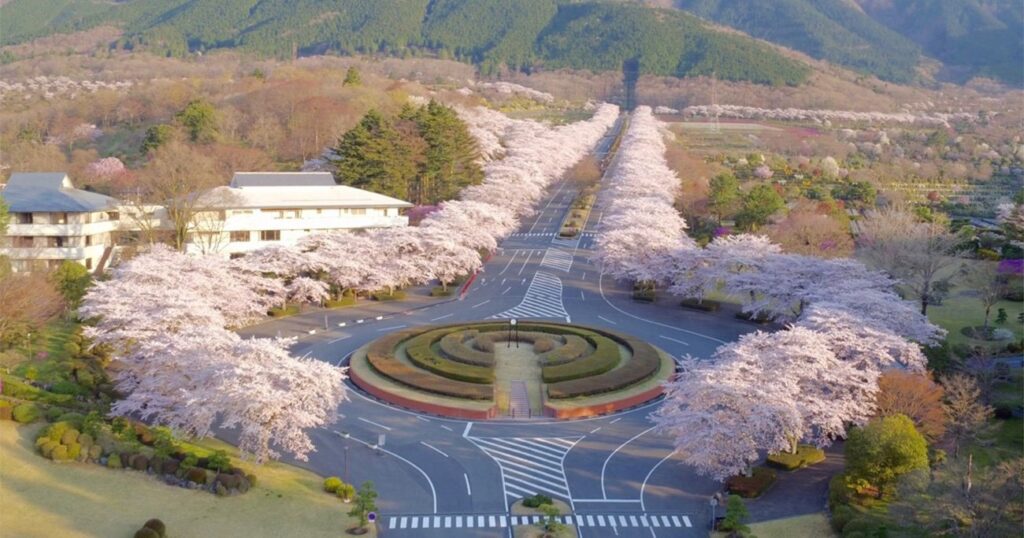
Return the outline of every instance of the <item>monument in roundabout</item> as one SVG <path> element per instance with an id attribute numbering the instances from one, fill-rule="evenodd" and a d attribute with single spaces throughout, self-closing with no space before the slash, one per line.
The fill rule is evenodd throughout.
<path id="1" fill-rule="evenodd" d="M 462 419 L 481 420 L 503 418 L 580 418 L 605 414 L 633 407 L 661 396 L 663 383 L 673 375 L 676 363 L 666 353 L 640 339 L 605 329 L 550 322 L 511 320 L 423 326 L 397 331 L 376 340 L 352 353 L 349 374 L 356 386 L 379 399 L 411 410 Z"/>

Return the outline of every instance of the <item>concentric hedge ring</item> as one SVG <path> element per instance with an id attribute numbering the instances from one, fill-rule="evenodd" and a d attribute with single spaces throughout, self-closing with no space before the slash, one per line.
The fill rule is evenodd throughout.
<path id="1" fill-rule="evenodd" d="M 351 375 L 356 384 L 381 398 L 408 406 L 418 392 L 430 395 L 430 411 L 438 413 L 436 401 L 460 401 L 487 403 L 495 401 L 495 343 L 508 341 L 509 324 L 497 322 L 478 322 L 467 324 L 418 327 L 394 332 L 371 343 L 365 348 L 365 360 L 353 360 Z M 550 407 L 547 402 L 563 404 L 579 400 L 583 406 L 587 398 L 621 391 L 649 381 L 656 376 L 667 377 L 665 358 L 655 347 L 634 337 L 603 329 L 555 323 L 525 321 L 518 324 L 518 341 L 533 345 L 541 370 L 546 413 Z M 404 387 L 401 396 L 389 399 L 386 384 Z M 643 394 L 649 399 L 659 396 L 661 391 L 659 383 Z M 603 402 L 600 413 L 616 409 Z M 630 405 L 636 405 L 637 394 L 630 396 Z M 496 407 L 488 415 L 496 415 Z"/>

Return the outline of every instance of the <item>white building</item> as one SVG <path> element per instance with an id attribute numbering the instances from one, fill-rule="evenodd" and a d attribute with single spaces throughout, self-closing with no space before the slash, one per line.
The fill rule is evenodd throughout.
<path id="1" fill-rule="evenodd" d="M 203 204 L 206 210 L 198 214 L 188 247 L 190 252 L 218 253 L 235 256 L 273 244 L 294 245 L 301 238 L 311 233 L 334 230 L 354 230 L 408 225 L 408 219 L 400 210 L 413 206 L 408 202 L 348 186 L 337 185 L 329 172 L 240 172 L 235 174 L 229 186 L 215 189 L 204 197 L 208 202 Z"/>
<path id="2" fill-rule="evenodd" d="M 66 260 L 76 261 L 92 271 L 101 270 L 111 255 L 114 243 L 113 235 L 119 224 L 118 203 L 114 198 L 74 188 L 65 172 L 51 173 L 13 173 L 0 194 L 9 208 L 10 219 L 6 237 L 0 238 L 0 255 L 9 257 L 13 271 L 21 272 L 54 268 Z"/>

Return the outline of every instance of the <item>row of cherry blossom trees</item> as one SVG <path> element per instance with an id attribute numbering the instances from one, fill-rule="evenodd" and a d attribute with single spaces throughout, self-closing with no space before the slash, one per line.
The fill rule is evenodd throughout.
<path id="1" fill-rule="evenodd" d="M 261 461 L 279 456 L 278 448 L 303 460 L 314 448 L 305 430 L 332 422 L 345 395 L 343 370 L 319 361 L 290 357 L 291 339 L 243 338 L 231 330 L 263 318 L 269 308 L 289 302 L 321 303 L 337 290 L 388 290 L 437 278 L 444 285 L 481 267 L 480 251 L 495 249 L 498 240 L 512 232 L 537 203 L 548 185 L 589 152 L 615 121 L 618 108 L 608 105 L 599 107 L 589 121 L 554 127 L 530 121 L 514 121 L 487 110 L 467 111 L 477 136 L 489 136 L 502 146 L 492 150 L 484 183 L 466 189 L 461 200 L 445 202 L 417 227 L 377 229 L 362 233 L 335 232 L 310 235 L 295 247 L 279 245 L 262 249 L 235 261 L 213 256 L 189 256 L 159 245 L 115 267 L 110 279 L 97 283 L 86 296 L 81 313 L 98 321 L 88 332 L 97 343 L 111 345 L 118 361 L 113 377 L 125 397 L 115 404 L 111 412 L 155 421 L 192 436 L 207 436 L 215 427 L 240 429 L 239 447 Z"/>
<path id="2" fill-rule="evenodd" d="M 686 223 L 675 209 L 674 203 L 680 189 L 680 179 L 668 166 L 665 157 L 664 129 L 662 123 L 655 119 L 650 108 L 643 106 L 636 109 L 631 116 L 629 126 L 622 138 L 608 178 L 609 185 L 601 194 L 602 220 L 598 237 L 596 259 L 606 273 L 619 280 L 646 282 L 658 280 L 658 272 L 664 270 L 657 261 L 680 247 L 695 248 L 695 244 L 685 233 Z"/>
<path id="3" fill-rule="evenodd" d="M 679 181 L 665 164 L 663 131 L 649 109 L 642 107 L 633 114 L 603 197 L 605 210 L 597 256 L 603 271 L 619 280 L 652 283 L 680 296 L 701 300 L 713 292 L 738 302 L 749 315 L 788 324 L 787 329 L 775 332 L 756 331 L 718 349 L 708 362 L 684 358 L 684 373 L 666 387 L 668 397 L 653 417 L 660 430 L 674 437 L 677 447 L 698 471 L 720 479 L 745 471 L 762 453 L 794 450 L 799 440 L 823 446 L 844 435 L 849 423 L 862 423 L 872 416 L 878 376 L 887 368 L 923 369 L 926 361 L 919 346 L 936 343 L 943 331 L 929 323 L 913 304 L 897 296 L 892 278 L 851 259 L 829 259 L 784 253 L 766 237 L 746 234 L 719 237 L 702 249 L 684 234 L 685 224 L 673 208 Z"/>
<path id="4" fill-rule="evenodd" d="M 781 108 L 770 109 L 735 105 L 696 105 L 687 107 L 679 111 L 665 107 L 659 107 L 658 113 L 676 113 L 691 117 L 722 117 L 743 119 L 790 121 L 813 121 L 819 123 L 835 121 L 875 124 L 902 124 L 943 127 L 948 127 L 953 123 L 973 123 L 978 121 L 978 114 L 966 112 L 945 113 L 941 112 L 920 112 L 904 111 L 892 113 L 886 112 L 863 112 L 840 110 Z"/>

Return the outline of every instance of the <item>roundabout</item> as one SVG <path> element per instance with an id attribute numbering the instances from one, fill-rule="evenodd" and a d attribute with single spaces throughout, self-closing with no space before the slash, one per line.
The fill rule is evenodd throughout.
<path id="1" fill-rule="evenodd" d="M 421 326 L 388 334 L 357 350 L 351 357 L 349 375 L 356 386 L 381 400 L 413 410 L 446 417 L 476 420 L 543 417 L 563 419 L 592 417 L 623 410 L 658 398 L 662 393 L 662 385 L 674 373 L 674 361 L 665 353 L 641 339 L 606 329 L 550 322 L 481 322 L 434 326 Z"/>

